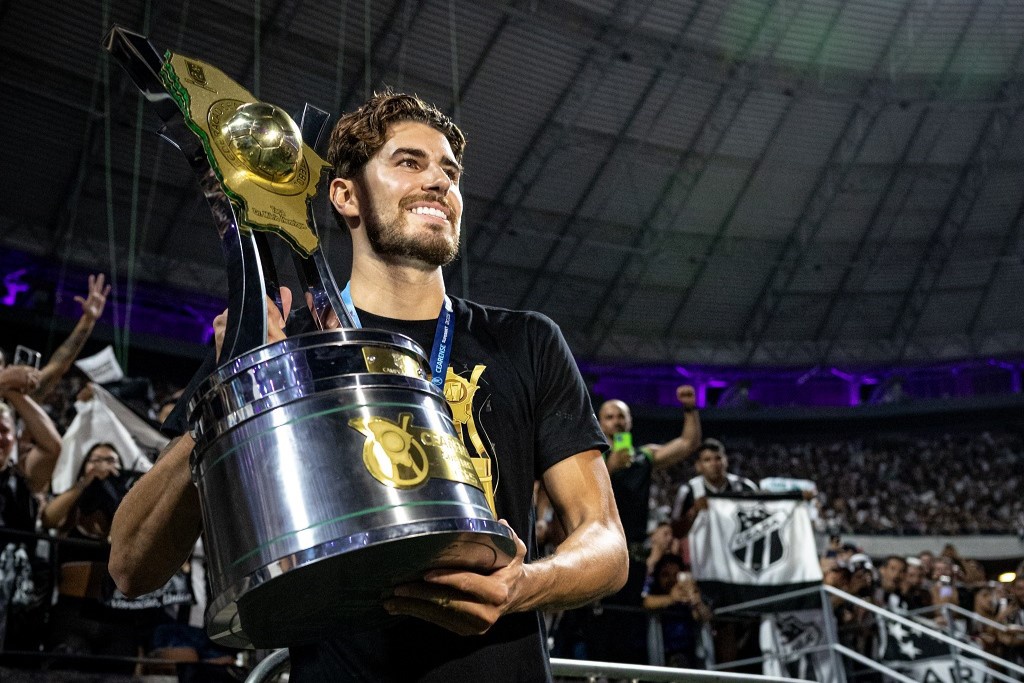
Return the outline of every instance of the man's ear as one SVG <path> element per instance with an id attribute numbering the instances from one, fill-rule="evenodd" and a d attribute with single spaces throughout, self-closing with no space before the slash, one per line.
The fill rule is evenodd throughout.
<path id="1" fill-rule="evenodd" d="M 329 187 L 330 195 L 330 200 L 336 211 L 346 218 L 359 218 L 359 200 L 355 184 L 351 179 L 343 178 L 338 177 L 332 180 Z"/>

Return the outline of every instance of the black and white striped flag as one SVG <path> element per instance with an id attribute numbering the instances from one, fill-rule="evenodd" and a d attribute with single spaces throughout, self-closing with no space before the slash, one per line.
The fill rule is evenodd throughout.
<path id="1" fill-rule="evenodd" d="M 708 509 L 700 513 L 690 532 L 689 543 L 693 573 L 706 600 L 716 608 L 771 596 L 806 587 L 820 585 L 822 577 L 807 506 L 799 494 L 757 494 L 748 496 L 708 495 Z M 770 605 L 759 611 L 774 612 L 820 606 L 820 597 L 812 594 L 807 600 Z"/>

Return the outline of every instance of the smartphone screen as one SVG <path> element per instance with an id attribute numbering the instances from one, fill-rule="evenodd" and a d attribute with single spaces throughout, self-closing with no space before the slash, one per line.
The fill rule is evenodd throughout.
<path id="1" fill-rule="evenodd" d="M 620 432 L 613 435 L 613 450 L 618 451 L 627 449 L 632 450 L 633 445 L 631 432 Z"/>

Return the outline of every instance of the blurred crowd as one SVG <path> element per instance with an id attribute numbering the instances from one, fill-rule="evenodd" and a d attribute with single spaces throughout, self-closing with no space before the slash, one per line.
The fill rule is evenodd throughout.
<path id="1" fill-rule="evenodd" d="M 883 437 L 839 439 L 785 443 L 759 443 L 730 440 L 730 459 L 735 470 L 754 480 L 782 476 L 809 480 L 817 483 L 818 530 L 828 533 L 920 535 L 1015 534 L 1024 537 L 1024 437 L 1019 432 L 985 432 L 970 434 L 908 437 L 896 435 Z M 678 486 L 691 474 L 683 467 L 666 472 L 657 482 L 654 505 L 668 511 Z"/>
<path id="2" fill-rule="evenodd" d="M 608 401 L 598 416 L 610 444 L 606 458 L 635 568 L 621 598 L 550 616 L 556 656 L 599 658 L 618 649 L 637 657 L 622 660 L 703 669 L 712 650 L 726 644 L 741 652 L 739 632 L 723 637 L 729 626 L 716 621 L 690 569 L 685 537 L 695 518 L 707 508 L 704 491 L 755 491 L 769 477 L 807 482 L 803 498 L 817 508 L 817 531 L 833 536 L 821 559 L 825 583 L 900 614 L 921 613 L 941 625 L 958 618 L 963 634 L 994 654 L 1020 662 L 1024 635 L 1024 566 L 1008 584 L 994 583 L 979 562 L 959 556 L 952 547 L 911 557 L 872 558 L 861 549 L 841 542 L 842 533 L 939 534 L 1015 533 L 1024 538 L 1024 437 L 1012 432 L 910 437 L 898 436 L 776 443 L 730 442 L 702 439 L 691 387 L 679 387 L 684 416 L 683 435 L 663 446 L 620 445 L 632 422 L 625 403 Z M 0 642 L 5 656 L 37 654 L 34 665 L 60 669 L 64 657 L 101 655 L 114 670 L 139 672 L 142 660 L 210 663 L 229 671 L 237 654 L 214 645 L 201 630 L 203 606 L 208 598 L 202 576 L 202 548 L 162 590 L 132 600 L 117 591 L 106 569 L 110 524 L 120 501 L 137 478 L 149 469 L 161 445 L 157 429 L 179 396 L 178 387 L 134 377 L 93 384 L 84 372 L 72 369 L 103 310 L 109 290 L 102 275 L 92 277 L 79 301 L 82 315 L 69 336 L 46 361 L 28 348 L 0 354 Z M 878 628 L 870 614 L 838 599 L 834 606 L 842 642 L 871 657 L 877 654 Z M 557 520 L 539 513 L 538 539 L 555 545 Z M 988 626 L 941 609 L 953 604 L 989 620 Z M 609 620 L 617 610 L 635 619 Z M 627 624 L 629 633 L 609 626 Z"/>
<path id="3" fill-rule="evenodd" d="M 831 536 L 828 548 L 821 559 L 825 583 L 896 614 L 916 617 L 979 647 L 985 651 L 1019 665 L 1024 665 L 1024 561 L 1002 583 L 987 577 L 983 565 L 977 560 L 962 557 L 952 544 L 947 544 L 937 555 L 929 550 L 912 556 L 892 555 L 875 562 L 858 547 L 841 543 L 840 536 Z M 886 660 L 906 659 L 884 641 L 884 630 L 871 612 L 837 596 L 832 599 L 841 643 L 868 657 Z"/>
<path id="4" fill-rule="evenodd" d="M 154 388 L 147 378 L 110 378 L 93 383 L 88 372 L 74 365 L 105 308 L 109 288 L 103 275 L 90 276 L 87 290 L 77 300 L 82 314 L 69 336 L 43 364 L 42 354 L 23 346 L 0 354 L 0 663 L 49 670 L 66 669 L 124 674 L 181 672 L 180 663 L 206 668 L 201 680 L 239 680 L 233 670 L 237 654 L 211 643 L 202 629 L 202 608 L 207 599 L 200 547 L 163 588 L 132 599 L 117 591 L 107 571 L 110 526 L 119 504 L 133 484 L 151 465 L 164 440 L 157 428 L 176 398 L 173 386 Z"/>

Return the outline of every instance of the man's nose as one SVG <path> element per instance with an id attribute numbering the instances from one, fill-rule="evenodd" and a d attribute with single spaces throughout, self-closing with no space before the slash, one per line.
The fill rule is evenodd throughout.
<path id="1" fill-rule="evenodd" d="M 424 182 L 424 189 L 434 191 L 446 196 L 449 191 L 453 182 L 446 172 L 440 165 L 432 164 L 428 167 L 427 176 Z"/>

